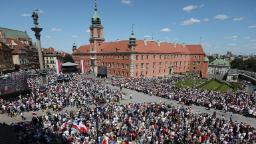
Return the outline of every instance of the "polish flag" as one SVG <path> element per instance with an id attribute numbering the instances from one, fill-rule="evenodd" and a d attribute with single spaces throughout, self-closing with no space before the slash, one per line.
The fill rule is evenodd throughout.
<path id="1" fill-rule="evenodd" d="M 78 125 L 75 123 L 73 123 L 72 128 L 76 129 L 76 130 L 80 131 L 80 129 L 79 125 Z"/>
<path id="2" fill-rule="evenodd" d="M 58 75 L 61 73 L 61 65 L 60 61 L 56 59 L 56 63 L 55 61 L 56 65 L 56 71 Z"/>
<path id="3" fill-rule="evenodd" d="M 87 128 L 81 121 L 79 124 L 80 129 L 80 133 L 86 133 L 87 132 Z"/>
<path id="4" fill-rule="evenodd" d="M 110 139 L 106 136 L 105 136 L 102 142 L 102 144 L 108 144 L 108 139 Z"/>
<path id="5" fill-rule="evenodd" d="M 66 129 L 67 125 L 67 122 L 63 123 L 60 129 L 61 130 L 62 130 Z"/>

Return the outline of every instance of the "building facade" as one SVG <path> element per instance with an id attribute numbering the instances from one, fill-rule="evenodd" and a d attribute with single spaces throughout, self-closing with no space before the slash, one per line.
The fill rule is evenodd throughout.
<path id="1" fill-rule="evenodd" d="M 63 63 L 63 57 L 61 52 L 56 51 L 56 49 L 51 47 L 49 48 L 44 48 L 42 52 L 43 52 L 44 68 L 49 69 L 55 69 L 57 66 L 57 61 L 61 63 Z"/>
<path id="2" fill-rule="evenodd" d="M 224 59 L 217 59 L 215 60 L 209 64 L 208 70 L 209 74 L 209 77 L 219 79 L 223 79 L 223 78 L 227 73 L 230 69 L 230 65 L 229 61 L 228 61 Z"/>
<path id="3" fill-rule="evenodd" d="M 76 63 L 82 65 L 85 72 L 92 72 L 96 74 L 96 75 L 100 72 L 102 68 L 106 69 L 108 75 L 114 76 L 131 77 L 158 77 L 169 76 L 175 73 L 179 74 L 191 72 L 200 74 L 203 77 L 207 77 L 208 61 L 205 61 L 205 54 L 202 45 L 189 45 L 172 43 L 156 41 L 150 40 L 151 41 L 143 40 L 137 40 L 133 31 L 132 31 L 131 35 L 128 40 L 115 41 L 111 42 L 105 42 L 104 34 L 103 30 L 105 29 L 101 23 L 101 20 L 98 14 L 97 5 L 95 4 L 94 10 L 94 14 L 91 20 L 90 33 L 91 34 L 89 40 L 90 44 L 84 45 L 77 48 L 73 45 L 73 58 Z"/>
<path id="4" fill-rule="evenodd" d="M 14 70 L 14 67 L 12 59 L 12 49 L 11 49 L 6 45 L 2 42 L 0 42 L 0 73 L 5 72 L 11 71 Z"/>
<path id="5" fill-rule="evenodd" d="M 0 41 L 4 43 L 12 49 L 12 54 L 13 64 L 21 69 L 28 69 L 37 68 L 39 67 L 39 63 L 37 50 L 32 43 L 32 39 L 30 38 L 26 32 L 27 31 L 22 31 L 5 28 L 0 27 Z"/>

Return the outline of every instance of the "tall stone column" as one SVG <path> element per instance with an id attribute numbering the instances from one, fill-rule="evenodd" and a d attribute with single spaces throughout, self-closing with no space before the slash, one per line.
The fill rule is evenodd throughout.
<path id="1" fill-rule="evenodd" d="M 40 33 L 43 29 L 39 27 L 39 25 L 38 18 L 39 18 L 38 14 L 38 10 L 34 10 L 36 11 L 33 11 L 32 15 L 34 26 L 34 27 L 30 29 L 35 32 L 36 42 L 36 47 L 38 50 L 39 62 L 40 66 L 40 70 L 43 70 L 44 68 L 43 63 L 43 59 L 41 47 L 40 35 L 41 37 Z"/>
<path id="2" fill-rule="evenodd" d="M 39 62 L 40 66 L 40 70 L 43 70 L 44 69 L 43 60 L 42 51 L 41 46 L 40 33 L 42 30 L 42 28 L 34 27 L 35 28 L 31 28 L 33 29 L 31 30 L 35 32 L 36 42 L 36 47 L 38 51 Z"/>
<path id="3" fill-rule="evenodd" d="M 43 58 L 41 46 L 41 41 L 40 39 L 41 35 L 40 33 L 43 29 L 39 27 L 39 25 L 38 18 L 39 18 L 38 14 L 38 10 L 34 10 L 36 11 L 33 11 L 32 16 L 34 25 L 35 26 L 30 29 L 35 32 L 36 42 L 36 47 L 38 51 L 38 54 L 40 67 L 42 79 L 42 85 L 46 84 L 47 82 L 46 75 L 47 74 L 43 72 L 44 69 Z"/>

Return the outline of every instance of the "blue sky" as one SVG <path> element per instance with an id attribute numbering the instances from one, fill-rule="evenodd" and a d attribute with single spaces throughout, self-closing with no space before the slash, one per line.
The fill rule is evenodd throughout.
<path id="1" fill-rule="evenodd" d="M 152 37 L 156 40 L 182 43 L 189 44 L 196 44 L 200 43 L 200 37 L 205 50 L 207 54 L 218 53 L 224 53 L 231 51 L 236 54 L 256 54 L 256 0 L 98 0 L 98 7 L 104 30 L 106 41 L 114 41 L 118 39 L 128 39 L 131 32 L 131 27 L 134 23 L 134 29 L 137 39 L 142 39 Z M 73 41 L 78 45 L 88 44 L 89 34 L 87 31 L 90 24 L 93 13 L 93 0 L 1 0 L 0 19 L 1 21 L 0 26 L 10 28 L 27 31 L 33 39 L 34 35 L 30 29 L 33 25 L 31 15 L 33 9 L 40 9 L 40 26 L 44 28 L 42 35 L 42 43 L 43 47 L 52 47 L 69 52 L 71 52 Z"/>

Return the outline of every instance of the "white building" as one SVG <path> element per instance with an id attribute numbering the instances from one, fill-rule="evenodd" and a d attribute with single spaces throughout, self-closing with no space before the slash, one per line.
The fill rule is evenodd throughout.
<path id="1" fill-rule="evenodd" d="M 209 78 L 212 78 L 221 79 L 225 76 L 223 75 L 226 75 L 230 68 L 230 64 L 227 60 L 223 59 L 217 59 L 215 60 L 209 64 L 208 70 Z"/>
<path id="2" fill-rule="evenodd" d="M 53 48 L 46 48 L 48 49 L 43 49 L 43 54 L 44 64 L 44 68 L 49 69 L 55 69 L 57 65 L 57 61 L 59 61 L 61 64 L 63 60 L 63 58 L 60 52 L 58 52 Z"/>

